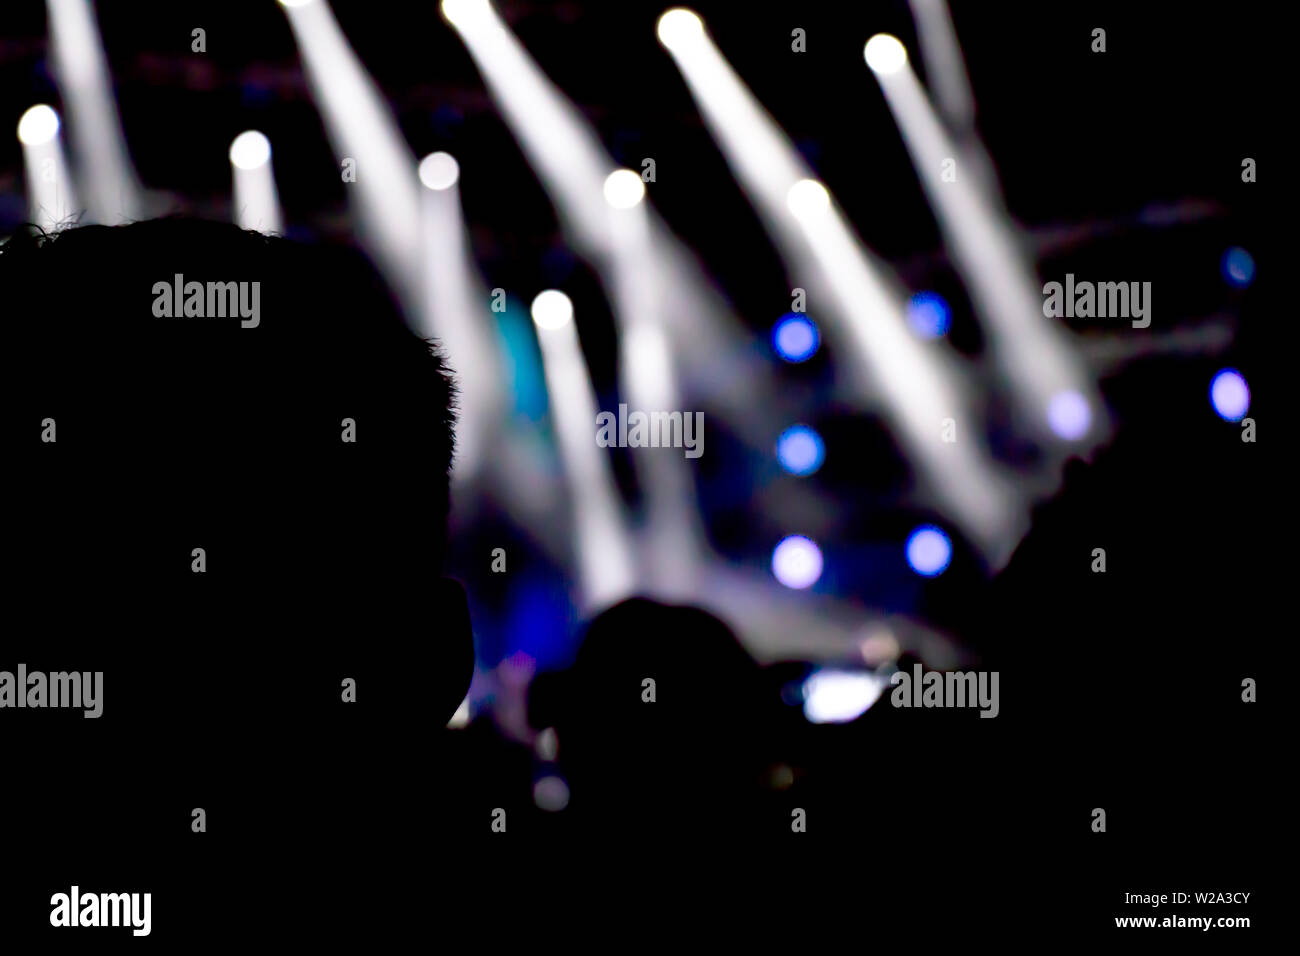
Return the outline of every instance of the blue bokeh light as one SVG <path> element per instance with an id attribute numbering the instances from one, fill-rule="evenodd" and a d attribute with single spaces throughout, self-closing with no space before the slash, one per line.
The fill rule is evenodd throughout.
<path id="1" fill-rule="evenodd" d="M 946 334 L 950 329 L 952 316 L 950 306 L 944 298 L 935 292 L 923 291 L 912 296 L 907 306 L 907 319 L 909 324 L 917 334 L 927 338 L 937 338 Z"/>
<path id="2" fill-rule="evenodd" d="M 952 546 L 949 538 L 941 529 L 933 525 L 923 525 L 913 531 L 906 544 L 906 555 L 909 566 L 918 574 L 927 577 L 933 577 L 942 573 L 950 564 L 952 557 Z"/>
<path id="3" fill-rule="evenodd" d="M 817 327 L 807 316 L 797 313 L 788 313 L 778 321 L 773 331 L 773 345 L 778 355 L 787 362 L 796 363 L 805 361 L 815 353 L 821 341 Z"/>
<path id="4" fill-rule="evenodd" d="M 1217 414 L 1225 420 L 1234 422 L 1239 421 L 1245 417 L 1250 405 L 1250 390 L 1244 378 L 1237 370 L 1229 368 L 1217 372 L 1211 384 L 1210 395 L 1212 404 Z"/>
<path id="5" fill-rule="evenodd" d="M 1244 288 L 1250 285 L 1255 275 L 1255 263 L 1250 253 L 1243 248 L 1234 246 L 1226 250 L 1221 260 L 1221 269 L 1223 276 L 1228 283 L 1239 288 Z"/>
<path id="6" fill-rule="evenodd" d="M 789 473 L 800 476 L 807 476 L 817 471 L 823 462 L 825 452 L 823 440 L 813 428 L 803 425 L 795 425 L 785 430 L 777 441 L 777 456 L 783 468 Z"/>

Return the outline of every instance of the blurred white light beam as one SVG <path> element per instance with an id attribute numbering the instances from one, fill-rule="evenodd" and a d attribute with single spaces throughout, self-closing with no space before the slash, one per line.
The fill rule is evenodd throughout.
<path id="1" fill-rule="evenodd" d="M 486 0 L 443 0 L 442 13 L 460 35 L 508 125 L 551 198 L 571 247 L 592 262 L 610 288 L 618 281 L 609 255 L 617 239 L 612 237 L 606 186 L 618 191 L 615 198 L 632 197 L 631 185 L 606 151 L 592 127 L 537 66 Z M 690 253 L 648 209 L 651 254 L 657 259 L 661 282 L 657 320 L 674 329 L 675 360 L 695 372 L 694 381 L 710 385 L 712 398 L 742 439 L 761 449 L 770 444 L 764 416 L 754 415 L 754 406 L 775 408 L 780 399 L 763 380 L 739 325 L 701 273 Z"/>
<path id="2" fill-rule="evenodd" d="M 718 346 L 720 318 L 699 290 L 704 284 L 684 266 L 678 244 L 652 217 L 645 200 L 645 183 L 636 171 L 617 168 L 591 127 L 538 67 L 486 0 L 444 0 L 442 12 L 464 41 L 504 117 L 550 196 L 574 248 L 592 261 L 610 291 L 621 342 L 623 391 L 631 407 L 649 412 L 680 410 L 674 367 L 684 357 L 713 356 L 715 366 L 726 361 L 727 350 Z M 684 459 L 669 461 L 670 456 L 645 454 L 633 456 L 647 488 L 648 574 L 669 591 L 687 585 L 694 557 L 697 522 L 691 477 Z M 667 332 L 668 316 L 689 316 L 690 332 L 682 331 L 683 348 L 674 355 Z M 750 383 L 752 394 L 732 405 L 739 416 L 755 419 L 755 376 L 732 376 L 730 380 Z M 691 299 L 690 307 L 665 298 L 664 289 L 676 299 Z M 755 445 L 770 440 L 749 430 Z"/>
<path id="3" fill-rule="evenodd" d="M 990 354 L 1025 406 L 1025 425 L 1044 446 L 1058 448 L 1062 438 L 1051 430 L 1048 411 L 1057 395 L 1076 392 L 1087 401 L 1091 426 L 1068 439 L 1100 439 L 1107 430 L 1102 399 L 1059 324 L 1043 316 L 1042 298 L 1030 267 L 1018 250 L 1009 217 L 995 208 L 987 191 L 957 170 L 956 182 L 943 182 L 944 161 L 956 156 L 956 147 L 943 128 L 906 59 L 900 68 L 886 72 L 871 66 L 896 121 L 957 268 L 969 288 L 988 335 Z M 868 41 L 864 56 L 872 66 L 871 45 L 897 40 L 879 35 Z"/>
<path id="4" fill-rule="evenodd" d="M 883 265 L 874 261 L 788 139 L 737 76 L 703 28 L 697 36 L 682 10 L 671 10 L 660 19 L 660 35 L 681 72 L 716 142 L 801 287 L 824 291 L 826 327 L 855 368 L 859 397 L 868 392 L 880 403 L 907 456 L 914 461 L 930 492 L 995 566 L 1008 559 L 1028 520 L 1016 492 L 999 472 L 980 441 L 958 370 L 948 357 L 919 341 L 907 327 L 901 288 Z M 900 69 L 900 49 L 876 46 L 874 52 L 883 68 Z M 944 420 L 951 417 L 963 430 L 961 441 L 943 443 Z M 680 24 L 669 29 L 664 26 L 671 16 Z"/>
<path id="5" fill-rule="evenodd" d="M 46 4 L 56 73 L 74 144 L 87 221 L 112 225 L 139 219 L 142 213 L 141 187 L 129 157 L 91 0 L 47 0 Z"/>
<path id="6" fill-rule="evenodd" d="M 59 116 L 53 108 L 39 103 L 27 110 L 19 120 L 17 135 L 22 145 L 29 203 L 29 215 L 33 223 L 46 231 L 54 231 L 74 224 L 70 221 L 79 209 L 61 141 Z"/>
<path id="7" fill-rule="evenodd" d="M 635 581 L 631 546 L 609 460 L 596 443 L 596 416 L 595 397 L 577 336 L 571 300 L 559 290 L 545 290 L 533 300 L 531 311 L 538 335 L 553 422 L 570 491 L 584 612 L 594 613 L 630 595 Z"/>
<path id="8" fill-rule="evenodd" d="M 949 126 L 959 136 L 964 136 L 973 130 L 975 106 L 965 65 L 946 0 L 910 0 L 926 74 L 932 87 L 934 98 Z"/>
<path id="9" fill-rule="evenodd" d="M 424 294 L 429 336 L 437 334 L 456 377 L 459 400 L 453 480 L 461 488 L 476 478 L 504 411 L 504 392 L 500 384 L 507 379 L 488 306 L 489 298 L 473 265 L 469 250 L 458 185 L 460 172 L 457 160 L 443 151 L 425 156 L 418 168 L 422 196 L 421 211 L 426 262 Z"/>
<path id="10" fill-rule="evenodd" d="M 282 234 L 283 220 L 271 162 L 272 152 L 269 140 L 261 132 L 250 130 L 238 135 L 232 142 L 229 153 L 232 168 L 234 220 L 242 228 L 269 234 Z"/>
<path id="11" fill-rule="evenodd" d="M 629 169 L 613 172 L 605 182 L 605 196 L 610 208 L 613 310 L 620 324 L 620 381 L 624 398 L 631 409 L 646 411 L 680 411 L 685 416 L 693 413 L 682 407 L 669 337 L 661 320 L 662 263 L 651 242 L 651 223 L 642 200 L 645 191 L 640 177 Z M 687 600 L 697 587 L 699 566 L 706 551 L 705 536 L 695 500 L 691 462 L 676 450 L 635 449 L 633 460 L 644 489 L 645 511 L 641 544 L 644 563 L 641 578 L 663 600 Z"/>
<path id="12" fill-rule="evenodd" d="M 604 182 L 615 167 L 595 134 L 557 90 L 498 16 L 488 0 L 442 0 L 442 12 L 460 36 L 512 131 L 516 136 L 529 161 L 556 200 L 557 211 L 585 248 L 603 249 L 607 241 L 606 206 L 603 197 Z"/>
<path id="13" fill-rule="evenodd" d="M 347 189 L 354 193 L 361 226 L 358 235 L 412 316 L 417 314 L 422 303 L 421 260 L 420 190 L 414 155 L 401 136 L 397 123 L 375 84 L 348 43 L 328 5 L 318 0 L 279 0 L 284 9 Z"/>

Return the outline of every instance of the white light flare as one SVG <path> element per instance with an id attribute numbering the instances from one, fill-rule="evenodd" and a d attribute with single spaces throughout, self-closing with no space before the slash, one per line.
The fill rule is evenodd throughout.
<path id="1" fill-rule="evenodd" d="M 607 454 L 596 444 L 596 416 L 595 397 L 577 336 L 572 303 L 568 296 L 557 290 L 545 290 L 534 299 L 530 310 L 538 332 L 552 418 L 569 487 L 584 611 L 592 614 L 630 595 L 635 581 L 631 544 L 624 520 L 623 510 Z"/>
<path id="2" fill-rule="evenodd" d="M 279 0 L 287 18 L 349 196 L 354 199 L 360 221 L 359 238 L 401 300 L 408 314 L 418 314 L 423 300 L 420 195 L 414 155 L 403 138 L 391 110 L 344 35 L 328 4 L 315 0 Z"/>
<path id="3" fill-rule="evenodd" d="M 114 225 L 141 218 L 143 205 L 140 183 L 130 160 L 92 4 L 87 0 L 46 0 L 55 70 L 76 150 L 87 221 Z"/>
<path id="4" fill-rule="evenodd" d="M 969 400 L 952 359 L 925 346 L 908 329 L 902 289 L 884 265 L 873 259 L 853 232 L 824 185 L 816 180 L 785 134 L 737 76 L 705 31 L 687 42 L 683 20 L 668 33 L 673 42 L 665 43 L 732 171 L 761 216 L 797 284 L 821 296 L 827 332 L 850 360 L 859 399 L 880 403 L 906 455 L 920 464 L 919 474 L 937 500 L 995 566 L 1008 558 L 1027 520 L 1017 493 L 998 471 L 973 428 L 965 430 L 969 440 L 945 444 L 939 440 L 944 420 L 970 421 Z M 897 50 L 874 48 L 887 67 L 897 57 Z"/>
<path id="5" fill-rule="evenodd" d="M 910 0 L 926 74 L 933 89 L 934 97 L 949 125 L 960 136 L 966 136 L 973 131 L 975 105 L 964 61 L 946 0 Z"/>
<path id="6" fill-rule="evenodd" d="M 628 169 L 621 169 L 613 172 L 606 178 L 603 189 L 604 196 L 609 205 L 616 209 L 630 209 L 640 203 L 645 195 L 644 183 L 638 174 Z"/>
<path id="7" fill-rule="evenodd" d="M 879 34 L 868 41 L 863 54 L 878 81 L 896 121 L 957 268 L 969 289 L 988 336 L 991 355 L 1001 372 L 1014 387 L 1022 404 L 1023 424 L 1044 447 L 1060 449 L 1061 443 L 1102 439 L 1107 425 L 1101 398 L 1062 329 L 1042 314 L 1042 298 L 1030 267 L 1016 248 L 1012 225 L 1006 215 L 997 213 L 979 179 L 957 168 L 955 181 L 943 181 L 943 169 L 959 152 L 941 124 L 904 55 L 901 64 L 880 51 L 899 41 Z M 1090 408 L 1088 430 L 1066 438 L 1052 429 L 1051 411 L 1053 399 L 1062 392 L 1078 393 Z"/>
<path id="8" fill-rule="evenodd" d="M 459 165 L 452 155 L 445 152 L 436 152 L 424 157 L 418 168 L 418 174 L 422 184 L 428 189 L 439 192 L 447 190 L 456 185 L 459 179 Z"/>
<path id="9" fill-rule="evenodd" d="M 886 685 L 883 679 L 871 673 L 824 668 L 816 671 L 805 680 L 803 687 L 805 718 L 813 723 L 847 723 L 862 715 L 879 699 Z"/>
<path id="10" fill-rule="evenodd" d="M 488 304 L 490 300 L 472 260 L 459 193 L 460 166 L 447 152 L 435 152 L 423 158 L 418 167 L 422 198 L 421 213 L 425 253 L 423 337 L 437 338 L 455 374 L 460 396 L 452 480 L 458 490 L 474 482 L 483 466 L 490 464 L 487 453 L 496 438 L 507 401 L 502 383 L 508 381 Z"/>
<path id="11" fill-rule="evenodd" d="M 444 0 L 441 11 L 465 44 L 500 111 L 556 209 L 568 246 L 592 263 L 607 288 L 615 289 L 618 301 L 629 301 L 632 295 L 617 290 L 626 271 L 616 262 L 628 245 L 627 234 L 641 230 L 649 235 L 643 249 L 652 259 L 656 281 L 654 305 L 637 308 L 637 315 L 649 315 L 666 330 L 683 380 L 708 393 L 711 406 L 743 442 L 756 451 L 766 447 L 771 434 L 766 418 L 755 410 L 775 408 L 782 400 L 765 366 L 746 348 L 747 332 L 703 274 L 696 256 L 666 228 L 644 199 L 625 210 L 611 204 L 631 200 L 634 190 L 625 174 L 611 179 L 611 173 L 620 172 L 591 124 L 543 72 L 486 0 Z M 624 326 L 635 321 L 616 306 L 615 319 L 623 335 Z"/>
<path id="12" fill-rule="evenodd" d="M 266 135 L 250 129 L 238 135 L 232 142 L 229 152 L 233 181 L 234 220 L 240 227 L 270 235 L 283 234 L 283 220 L 271 162 L 271 145 Z"/>
<path id="13" fill-rule="evenodd" d="M 48 105 L 38 104 L 25 111 L 17 125 L 17 134 L 22 145 L 29 203 L 29 216 L 33 222 L 47 232 L 65 228 L 79 209 L 60 135 L 60 120 L 56 111 Z"/>

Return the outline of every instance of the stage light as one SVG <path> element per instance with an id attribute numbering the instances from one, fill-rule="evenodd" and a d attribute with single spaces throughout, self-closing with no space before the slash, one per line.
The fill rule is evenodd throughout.
<path id="1" fill-rule="evenodd" d="M 354 213 L 353 221 L 358 242 L 392 288 L 408 316 L 418 315 L 423 307 L 425 272 L 422 244 L 421 187 L 417 174 L 417 159 L 406 142 L 389 102 L 357 55 L 328 3 L 311 2 L 282 8 L 297 47 L 304 77 L 322 120 L 339 175 L 350 185 L 344 190 Z"/>
<path id="2" fill-rule="evenodd" d="M 54 140 L 58 134 L 60 126 L 58 114 L 49 105 L 39 104 L 27 110 L 20 119 L 16 133 L 21 143 L 28 146 L 39 146 Z"/>
<path id="3" fill-rule="evenodd" d="M 789 313 L 779 321 L 773 330 L 773 345 L 778 355 L 784 360 L 791 363 L 800 363 L 811 357 L 819 346 L 820 336 L 815 324 L 803 314 Z"/>
<path id="4" fill-rule="evenodd" d="M 886 75 L 896 72 L 907 64 L 907 52 L 902 43 L 894 36 L 887 34 L 877 34 L 868 40 L 864 48 L 864 55 L 867 65 L 877 74 Z"/>
<path id="5" fill-rule="evenodd" d="M 313 0 L 277 0 L 281 5 L 288 8 L 301 7 L 315 1 Z"/>
<path id="6" fill-rule="evenodd" d="M 1248 251 L 1240 247 L 1231 247 L 1224 254 L 1221 261 L 1221 268 L 1223 276 L 1230 284 L 1239 288 L 1244 288 L 1250 285 L 1254 278 L 1255 272 L 1255 262 Z"/>
<path id="7" fill-rule="evenodd" d="M 783 539 L 774 550 L 772 558 L 772 573 L 780 583 L 792 589 L 805 589 L 813 585 L 820 578 L 823 568 L 823 560 L 821 552 L 817 545 L 807 537 L 795 535 Z"/>
<path id="8" fill-rule="evenodd" d="M 777 456 L 783 468 L 794 475 L 805 476 L 815 473 L 824 461 L 824 443 L 816 431 L 806 425 L 796 425 L 785 430 L 778 439 L 777 448 Z"/>
<path id="9" fill-rule="evenodd" d="M 686 49 L 693 43 L 702 38 L 704 34 L 703 23 L 697 14 L 684 8 L 674 8 L 665 12 L 660 18 L 657 25 L 657 35 L 661 43 L 670 50 L 679 51 Z"/>
<path id="10" fill-rule="evenodd" d="M 1245 417 L 1250 405 L 1250 391 L 1244 378 L 1236 369 L 1224 369 L 1217 373 L 1212 382 L 1210 392 L 1212 404 L 1217 414 L 1225 420 L 1235 422 Z"/>
<path id="11" fill-rule="evenodd" d="M 447 729 L 461 729 L 468 726 L 470 722 L 471 712 L 471 705 L 468 695 L 461 703 L 450 719 L 447 725 Z"/>
<path id="12" fill-rule="evenodd" d="M 425 157 L 419 164 L 418 171 L 420 180 L 425 187 L 435 191 L 446 190 L 457 183 L 459 175 L 459 167 L 457 161 L 449 154 L 445 152 L 435 152 Z"/>
<path id="13" fill-rule="evenodd" d="M 787 194 L 787 205 L 791 213 L 799 220 L 805 222 L 814 221 L 826 213 L 830 205 L 829 193 L 821 183 L 811 179 L 802 179 L 792 185 Z"/>
<path id="14" fill-rule="evenodd" d="M 1061 324 L 1044 320 L 1040 290 L 1017 225 L 1006 209 L 989 166 L 980 160 L 978 147 L 967 148 L 947 129 L 896 40 L 877 36 L 867 44 L 867 60 L 897 124 L 954 265 L 969 291 L 976 316 L 984 328 L 985 351 L 1022 410 L 1020 420 L 1031 426 L 1031 438 L 1048 451 L 1028 487 L 1056 482 L 1056 468 L 1068 454 L 1086 453 L 1091 449 L 1061 446 L 1061 438 L 1103 440 L 1108 427 L 1106 410 L 1091 374 Z M 1078 393 L 1062 410 L 1083 410 L 1084 415 L 1065 414 L 1065 435 L 1042 413 L 1064 392 Z"/>
<path id="15" fill-rule="evenodd" d="M 871 673 L 824 669 L 812 673 L 803 683 L 804 709 L 805 718 L 813 723 L 843 723 L 851 721 L 865 713 L 880 697 L 885 685 L 882 679 Z"/>
<path id="16" fill-rule="evenodd" d="M 961 524 L 966 535 L 996 566 L 1007 558 L 1027 520 L 1019 492 L 994 465 L 982 436 L 955 445 L 934 441 L 934 424 L 950 416 L 960 418 L 971 403 L 968 381 L 946 350 L 928 348 L 907 325 L 901 284 L 889 266 L 872 254 L 793 144 L 703 31 L 689 51 L 670 50 L 708 127 L 745 194 L 751 199 L 789 272 L 816 286 L 819 331 L 835 343 L 850 394 L 865 406 L 878 410 L 898 437 L 906 455 L 916 460 L 940 506 Z"/>
<path id="17" fill-rule="evenodd" d="M 920 335 L 927 338 L 936 338 L 945 335 L 951 327 L 951 309 L 943 297 L 933 292 L 921 292 L 912 296 L 907 306 L 907 319 L 912 328 Z"/>
<path id="18" fill-rule="evenodd" d="M 229 158 L 233 168 L 234 221 L 242 228 L 269 234 L 281 234 L 283 230 L 283 218 L 270 162 L 272 153 L 270 142 L 261 132 L 250 130 L 242 133 L 234 139 L 229 150 Z"/>
<path id="19" fill-rule="evenodd" d="M 1088 433 L 1091 426 L 1091 409 L 1085 397 L 1077 391 L 1067 390 L 1053 395 L 1047 406 L 1047 418 L 1049 426 L 1058 437 L 1071 441 L 1078 440 Z"/>
<path id="20" fill-rule="evenodd" d="M 619 209 L 632 208 L 642 201 L 645 194 L 644 184 L 640 176 L 630 169 L 621 169 L 613 172 L 604 181 L 603 193 L 606 200 L 613 207 Z"/>
<path id="21" fill-rule="evenodd" d="M 539 328 L 548 330 L 561 328 L 573 319 L 573 306 L 568 296 L 557 290 L 546 290 L 537 295 L 531 304 L 531 314 L 534 321 Z"/>
<path id="22" fill-rule="evenodd" d="M 266 136 L 257 131 L 249 130 L 238 135 L 230 145 L 229 156 L 231 163 L 239 169 L 250 170 L 255 169 L 269 162 L 271 155 L 271 146 Z"/>
<path id="23" fill-rule="evenodd" d="M 458 28 L 464 28 L 480 24 L 486 21 L 493 13 L 490 3 L 486 0 L 442 0 L 441 9 L 444 16 L 452 25 Z"/>
<path id="24" fill-rule="evenodd" d="M 926 577 L 933 577 L 939 575 L 949 566 L 952 556 L 951 542 L 946 534 L 940 529 L 932 525 L 924 525 L 913 531 L 906 544 L 906 555 L 908 564 L 916 573 Z"/>

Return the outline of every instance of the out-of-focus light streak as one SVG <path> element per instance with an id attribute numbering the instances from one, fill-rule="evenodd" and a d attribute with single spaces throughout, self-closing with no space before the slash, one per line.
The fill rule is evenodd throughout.
<path id="1" fill-rule="evenodd" d="M 534 299 L 531 310 L 538 332 L 554 427 L 569 486 L 584 612 L 592 614 L 632 594 L 635 579 L 632 551 L 610 462 L 595 440 L 596 418 L 595 398 L 573 320 L 573 306 L 567 295 L 557 290 L 545 290 Z"/>
<path id="2" fill-rule="evenodd" d="M 618 287 L 627 271 L 613 260 L 628 244 L 617 232 L 628 222 L 610 214 L 623 202 L 632 203 L 630 209 L 644 209 L 647 259 L 640 264 L 658 275 L 654 309 L 640 309 L 664 328 L 682 387 L 686 385 L 730 426 L 737 438 L 759 453 L 770 443 L 770 424 L 755 408 L 786 412 L 786 397 L 776 388 L 769 372 L 747 346 L 745 330 L 703 274 L 693 253 L 678 241 L 643 200 L 632 202 L 641 195 L 628 177 L 634 170 L 619 171 L 589 122 L 539 68 L 486 0 L 443 0 L 442 13 L 465 43 L 502 115 L 550 197 L 571 248 L 590 261 L 619 302 L 633 297 Z M 614 314 L 622 336 L 629 321 L 616 301 Z"/>
<path id="3" fill-rule="evenodd" d="M 46 0 L 57 77 L 72 136 L 87 221 L 112 225 L 139 219 L 142 214 L 141 187 L 129 157 L 93 8 L 89 0 Z"/>
<path id="4" fill-rule="evenodd" d="M 420 189 L 413 154 L 401 136 L 397 123 L 379 90 L 352 49 L 327 4 L 318 0 L 279 0 L 284 9 L 347 190 L 353 196 L 360 221 L 359 237 L 411 315 L 417 315 L 422 302 L 421 263 Z"/>
<path id="5" fill-rule="evenodd" d="M 269 140 L 260 131 L 250 130 L 242 133 L 233 140 L 229 153 L 233 178 L 234 219 L 241 228 L 258 231 L 267 234 L 282 234 L 283 220 L 271 162 L 272 152 Z"/>
<path id="6" fill-rule="evenodd" d="M 991 192 L 953 165 L 958 150 L 940 123 L 896 38 L 879 34 L 868 41 L 863 54 L 878 81 L 893 114 L 956 265 L 971 293 L 988 335 L 989 350 L 997 367 L 1012 385 L 1023 405 L 1025 428 L 1047 447 L 1059 447 L 1059 443 L 1104 438 L 1108 428 L 1101 397 L 1061 327 L 1042 316 L 1042 302 L 1031 270 L 1018 251 L 1009 217 L 995 206 Z M 1077 394 L 1089 405 L 1088 428 L 1081 433 L 1063 433 L 1052 426 L 1050 405 L 1060 394 Z M 956 173 L 945 182 L 944 169 Z"/>
<path id="7" fill-rule="evenodd" d="M 422 197 L 421 214 L 426 263 L 424 293 L 427 336 L 438 336 L 455 375 L 460 396 L 453 480 L 459 489 L 473 481 L 486 461 L 488 449 L 498 432 L 504 411 L 505 393 L 501 385 L 506 375 L 489 308 L 489 298 L 471 259 L 459 190 L 460 169 L 456 159 L 444 152 L 436 152 L 422 159 L 418 168 Z"/>
<path id="8" fill-rule="evenodd" d="M 33 223 L 48 232 L 74 224 L 71 219 L 79 210 L 60 136 L 60 120 L 56 111 L 48 105 L 38 104 L 27 110 L 19 120 L 17 135 L 22 145 L 29 203 L 29 214 Z"/>
<path id="9" fill-rule="evenodd" d="M 661 264 L 652 247 L 650 219 L 635 189 L 643 184 L 632 170 L 619 170 L 606 179 L 605 196 L 608 203 L 610 245 L 608 261 L 613 282 L 613 305 L 620 332 L 619 366 L 622 391 L 630 408 L 645 411 L 690 411 L 682 408 L 670 342 L 660 316 Z M 690 462 L 681 453 L 656 449 L 636 449 L 632 456 L 644 490 L 644 518 L 641 531 L 642 577 L 650 590 L 665 600 L 684 600 L 692 591 L 705 549 L 704 536 L 695 496 Z"/>
<path id="10" fill-rule="evenodd" d="M 996 470 L 973 427 L 966 427 L 961 441 L 944 444 L 941 439 L 945 420 L 972 423 L 959 375 L 951 361 L 919 341 L 907 328 L 902 292 L 887 270 L 869 256 L 822 184 L 815 180 L 791 143 L 733 71 L 692 12 L 678 9 L 666 12 L 659 22 L 659 35 L 681 71 L 707 125 L 801 287 L 822 291 L 827 307 L 817 306 L 828 336 L 834 336 L 855 371 L 859 400 L 867 395 L 882 406 L 908 457 L 920 466 L 918 470 L 929 491 L 996 566 L 1008 558 L 1026 522 L 1013 489 Z M 876 49 L 884 67 L 892 66 L 891 49 Z"/>
<path id="11" fill-rule="evenodd" d="M 961 138 L 974 128 L 975 105 L 965 65 L 946 0 L 910 0 L 926 74 L 930 82 L 935 100 L 949 127 Z"/>

